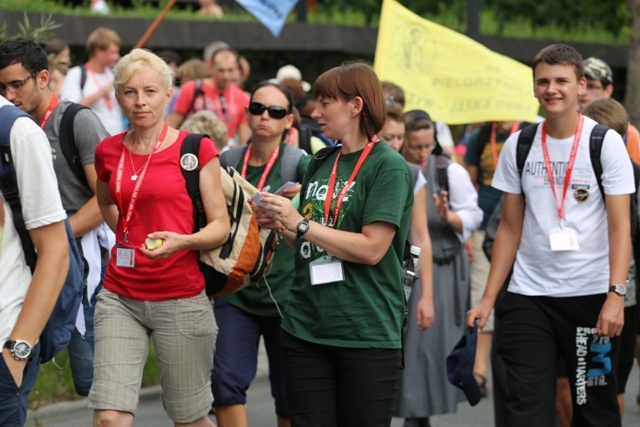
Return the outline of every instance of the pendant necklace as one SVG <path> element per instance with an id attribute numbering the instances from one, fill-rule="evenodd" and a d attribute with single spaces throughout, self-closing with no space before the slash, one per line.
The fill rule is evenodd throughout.
<path id="1" fill-rule="evenodd" d="M 132 157 L 131 151 L 130 151 L 127 146 L 127 150 L 129 153 L 130 161 L 132 166 L 133 174 L 130 179 L 135 182 L 138 178 L 138 173 L 135 169 L 134 163 Z M 151 157 L 152 153 L 151 153 L 144 164 L 138 169 L 140 170 L 144 169 L 144 168 L 149 161 Z"/>

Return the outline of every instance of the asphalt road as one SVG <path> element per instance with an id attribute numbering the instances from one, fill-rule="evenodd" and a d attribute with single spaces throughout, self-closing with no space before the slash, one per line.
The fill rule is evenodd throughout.
<path id="1" fill-rule="evenodd" d="M 86 401 L 79 401 L 67 403 L 55 404 L 37 411 L 30 412 L 27 427 L 86 427 L 91 425 L 92 419 L 92 412 L 86 408 Z M 474 408 L 465 403 L 458 405 L 458 413 L 432 417 L 431 421 L 432 427 L 493 427 L 493 407 L 490 395 Z M 272 400 L 266 376 L 262 372 L 249 389 L 247 408 L 250 427 L 275 427 L 276 422 Z M 138 427 L 169 427 L 173 424 L 166 415 L 163 409 L 159 394 L 159 387 L 144 390 L 142 395 L 134 425 Z M 640 408 L 635 401 L 640 385 L 640 370 L 634 365 L 627 387 L 625 414 L 623 422 L 623 427 L 635 427 L 640 426 Z M 403 423 L 402 419 L 394 419 L 390 427 L 402 427 Z"/>

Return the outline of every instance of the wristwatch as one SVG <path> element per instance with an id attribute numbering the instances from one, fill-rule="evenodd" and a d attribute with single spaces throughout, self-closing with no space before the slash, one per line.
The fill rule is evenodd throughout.
<path id="1" fill-rule="evenodd" d="M 626 286 L 621 284 L 614 284 L 609 287 L 609 292 L 613 292 L 620 296 L 625 296 L 627 292 Z"/>
<path id="2" fill-rule="evenodd" d="M 6 340 L 3 347 L 4 348 L 8 349 L 14 358 L 19 361 L 26 361 L 31 354 L 32 350 L 31 345 L 27 341 L 19 340 Z"/>
<path id="3" fill-rule="evenodd" d="M 299 223 L 298 224 L 296 230 L 296 234 L 297 238 L 301 238 L 309 229 L 309 221 L 308 219 L 304 219 Z"/>

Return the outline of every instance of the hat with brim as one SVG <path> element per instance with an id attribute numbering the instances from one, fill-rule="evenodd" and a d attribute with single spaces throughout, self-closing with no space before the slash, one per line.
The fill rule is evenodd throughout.
<path id="1" fill-rule="evenodd" d="M 478 324 L 476 320 L 472 329 L 463 335 L 447 358 L 446 363 L 448 380 L 453 385 L 461 389 L 464 393 L 469 403 L 473 406 L 477 405 L 481 398 L 481 392 L 480 387 L 474 376 L 473 371 L 475 359 L 478 330 Z"/>
<path id="2" fill-rule="evenodd" d="M 305 92 L 309 92 L 311 90 L 311 86 L 307 81 L 302 80 L 302 76 L 300 70 L 293 65 L 289 64 L 280 68 L 277 73 L 275 78 L 269 80 L 270 82 L 275 83 L 279 83 L 286 79 L 293 79 L 297 80 L 301 82 L 302 88 Z"/>

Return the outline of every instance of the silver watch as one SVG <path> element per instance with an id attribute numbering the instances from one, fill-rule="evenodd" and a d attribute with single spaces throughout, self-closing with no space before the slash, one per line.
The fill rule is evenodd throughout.
<path id="1" fill-rule="evenodd" d="M 622 284 L 614 284 L 609 287 L 609 292 L 613 292 L 620 296 L 625 296 L 627 292 L 626 286 Z"/>
<path id="2" fill-rule="evenodd" d="M 3 347 L 4 348 L 8 349 L 14 358 L 19 361 L 24 361 L 28 359 L 31 354 L 32 350 L 31 345 L 27 341 L 19 340 L 6 340 Z"/>

